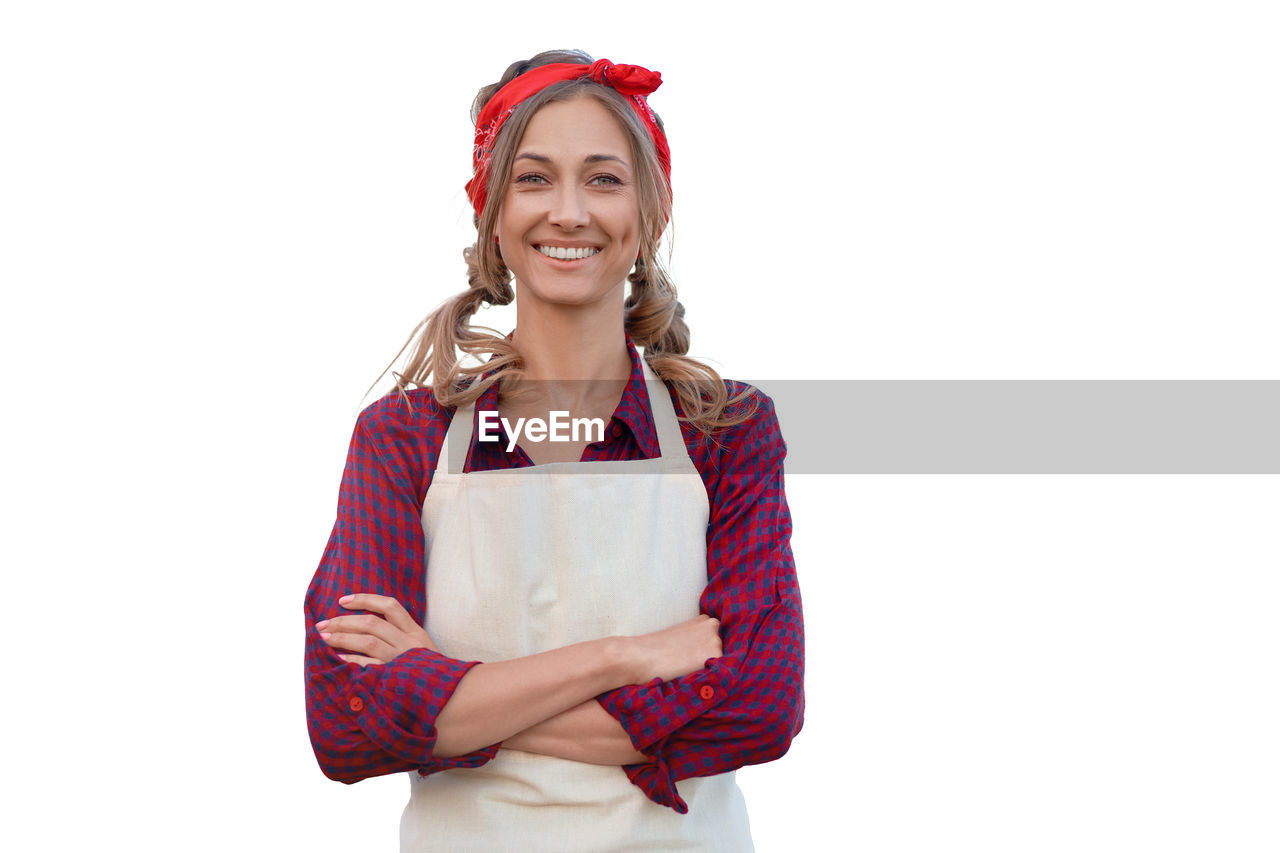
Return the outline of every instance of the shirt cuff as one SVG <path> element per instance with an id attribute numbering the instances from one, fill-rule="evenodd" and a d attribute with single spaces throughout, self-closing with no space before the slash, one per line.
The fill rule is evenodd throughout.
<path id="1" fill-rule="evenodd" d="M 424 775 L 456 767 L 478 767 L 495 757 L 499 743 L 455 757 L 437 758 L 431 754 L 437 738 L 434 722 L 463 676 L 480 661 L 459 661 L 425 648 L 409 649 L 388 664 L 364 666 L 342 694 L 342 708 L 376 745 L 392 755 L 419 766 L 418 773 Z"/>
<path id="2" fill-rule="evenodd" d="M 652 758 L 652 762 L 623 766 L 628 778 L 654 802 L 669 807 L 682 814 L 687 813 L 688 807 L 677 791 L 673 774 L 665 756 L 667 741 L 672 735 L 716 705 L 727 695 L 728 666 L 725 658 L 709 659 L 702 670 L 669 682 L 656 678 L 643 685 L 629 685 L 600 695 L 596 700 L 622 725 L 636 749 Z"/>
<path id="3" fill-rule="evenodd" d="M 624 765 L 623 769 L 630 781 L 644 793 L 653 802 L 671 808 L 679 814 L 687 814 L 689 810 L 686 802 L 679 794 L 673 775 L 664 755 L 664 749 L 657 747 L 651 755 L 653 762 L 640 764 Z"/>

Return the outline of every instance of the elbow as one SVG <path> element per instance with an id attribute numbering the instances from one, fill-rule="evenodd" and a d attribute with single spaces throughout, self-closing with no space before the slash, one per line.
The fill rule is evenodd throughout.
<path id="1" fill-rule="evenodd" d="M 352 785 L 363 780 L 370 777 L 363 775 L 358 775 L 327 769 L 322 765 L 322 772 L 328 779 L 348 785 Z"/>
<path id="2" fill-rule="evenodd" d="M 350 785 L 369 777 L 368 773 L 361 772 L 353 758 L 352 751 L 340 743 L 320 736 L 313 732 L 311 738 L 312 749 L 319 767 L 324 776 L 330 780 Z"/>
<path id="3" fill-rule="evenodd" d="M 307 684 L 305 703 L 307 733 L 317 765 L 326 778 L 349 785 L 376 776 L 392 772 L 388 767 L 390 756 L 378 748 L 372 740 L 360 727 L 353 715 L 347 714 L 350 679 L 340 677 L 344 673 L 333 673 L 309 667 L 307 671 Z"/>
<path id="4" fill-rule="evenodd" d="M 349 785 L 360 781 L 366 777 L 352 772 L 351 767 L 345 763 L 325 754 L 313 742 L 313 747 L 319 768 L 324 776 L 333 781 Z"/>
<path id="5" fill-rule="evenodd" d="M 332 753 L 313 742 L 313 748 L 319 768 L 325 777 L 333 781 L 351 785 L 366 779 L 390 773 L 404 767 L 388 767 L 385 763 L 369 759 L 369 755 L 350 749 L 342 749 Z"/>
<path id="6" fill-rule="evenodd" d="M 800 731 L 803 725 L 804 699 L 800 693 L 792 703 L 780 703 L 770 715 L 768 721 L 768 734 L 762 746 L 767 756 L 764 761 L 772 761 L 782 757 L 787 753 L 794 738 Z"/>
<path id="7" fill-rule="evenodd" d="M 351 774 L 345 771 L 339 766 L 321 760 L 319 764 L 321 771 L 325 777 L 333 781 L 349 785 L 356 783 L 366 777 Z"/>
<path id="8" fill-rule="evenodd" d="M 327 719 L 322 715 L 308 714 L 308 731 L 313 752 L 319 768 L 326 778 L 349 785 L 376 776 L 392 772 L 394 768 L 389 768 L 387 758 L 360 730 L 334 725 L 336 721 Z"/>
<path id="9" fill-rule="evenodd" d="M 789 751 L 795 732 L 788 727 L 785 723 L 779 722 L 775 727 L 771 727 L 771 735 L 762 746 L 764 756 L 761 763 L 777 760 L 782 757 Z"/>

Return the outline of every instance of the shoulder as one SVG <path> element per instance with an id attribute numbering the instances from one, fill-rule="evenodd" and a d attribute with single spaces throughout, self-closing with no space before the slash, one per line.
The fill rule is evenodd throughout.
<path id="1" fill-rule="evenodd" d="M 735 472 L 757 472 L 767 468 L 780 468 L 786 455 L 786 448 L 772 398 L 756 387 L 741 381 L 724 379 L 728 401 L 723 415 L 737 422 L 706 433 L 691 422 L 682 420 L 681 429 L 692 460 L 703 474 L 709 488 L 714 489 L 723 475 Z M 673 401 L 678 418 L 685 416 L 677 396 L 673 391 Z"/>
<path id="2" fill-rule="evenodd" d="M 747 383 L 731 379 L 724 379 L 727 402 L 723 412 L 725 418 L 737 422 L 715 430 L 708 436 L 689 421 L 681 421 L 686 437 L 693 435 L 703 436 L 708 440 L 722 444 L 739 444 L 750 436 L 773 435 L 781 436 L 773 400 L 768 394 Z M 684 418 L 686 413 L 675 390 L 668 385 L 677 417 Z"/>
<path id="3" fill-rule="evenodd" d="M 777 431 L 778 425 L 773 400 L 770 396 L 754 386 L 736 380 L 726 379 L 725 383 L 727 395 L 732 402 L 726 408 L 726 414 L 739 415 L 746 415 L 746 419 L 738 426 L 745 426 L 749 431 L 754 430 Z"/>
<path id="4" fill-rule="evenodd" d="M 388 470 L 412 483 L 418 492 L 424 493 L 444 442 L 455 408 L 440 406 L 431 388 L 415 388 L 404 392 L 392 391 L 361 410 L 356 422 L 354 442 L 366 445 Z"/>
<path id="5" fill-rule="evenodd" d="M 365 407 L 357 417 L 357 427 L 373 439 L 392 437 L 402 433 L 433 429 L 443 424 L 446 429 L 454 411 L 452 407 L 441 407 L 430 388 L 414 388 L 404 392 L 392 391 Z"/>

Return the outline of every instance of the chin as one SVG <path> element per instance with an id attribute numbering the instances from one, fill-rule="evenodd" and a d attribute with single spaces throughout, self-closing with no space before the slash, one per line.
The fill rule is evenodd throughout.
<path id="1" fill-rule="evenodd" d="M 616 294 L 621 305 L 622 284 L 604 290 L 596 289 L 585 289 L 578 287 L 543 287 L 533 288 L 516 284 L 517 301 L 523 293 L 527 300 L 550 305 L 562 305 L 568 307 L 578 307 L 595 304 L 607 300 Z"/>

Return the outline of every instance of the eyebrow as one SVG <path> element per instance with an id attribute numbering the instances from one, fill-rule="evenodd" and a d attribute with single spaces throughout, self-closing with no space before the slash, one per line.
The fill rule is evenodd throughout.
<path id="1" fill-rule="evenodd" d="M 613 155 L 603 154 L 592 154 L 584 158 L 583 164 L 589 164 L 606 161 L 615 161 L 629 168 L 629 164 L 621 158 Z M 550 164 L 552 162 L 550 157 L 532 152 L 524 152 L 517 155 L 516 160 L 524 159 L 528 159 Z"/>

